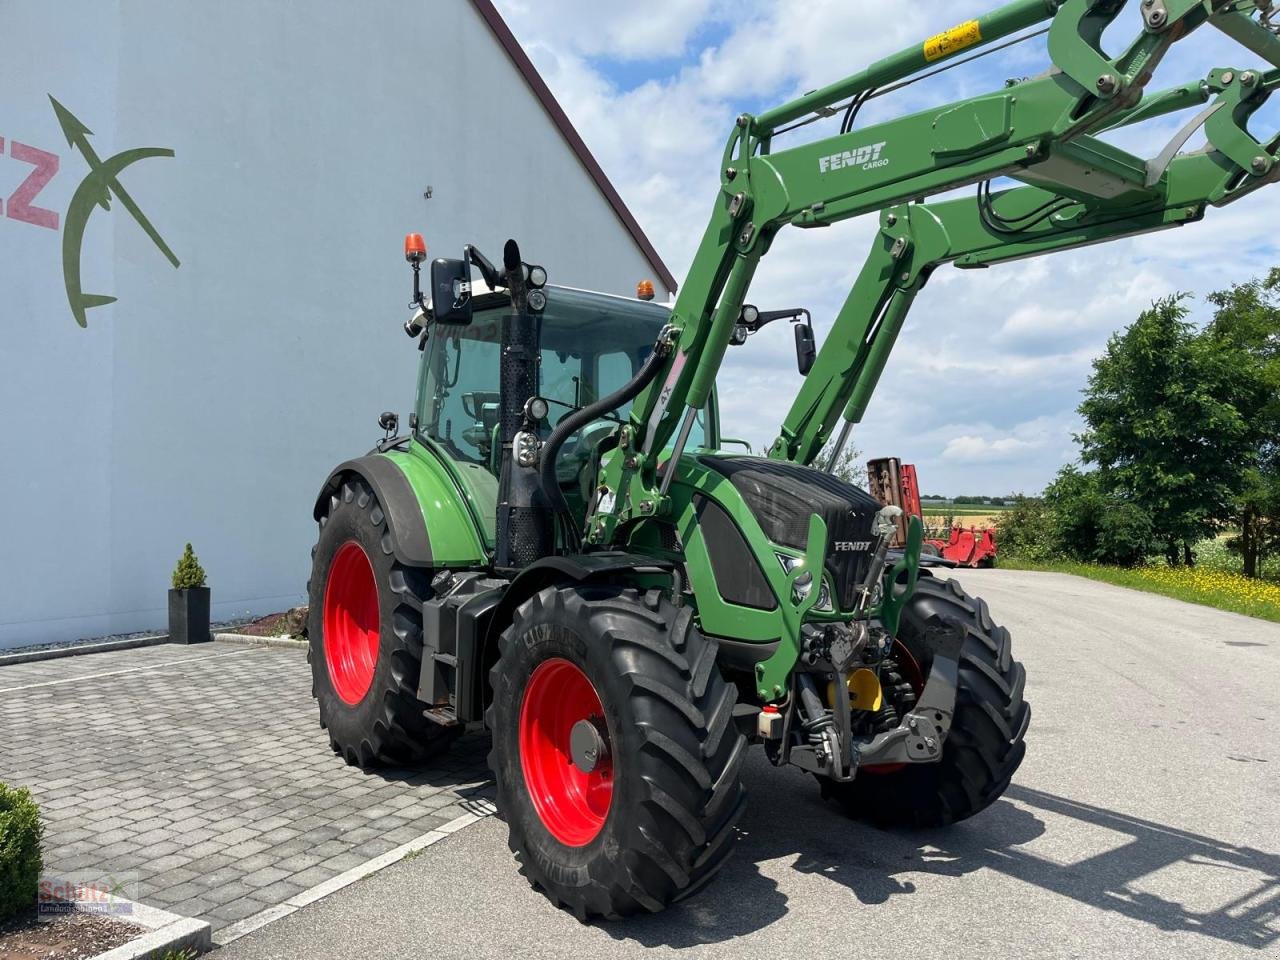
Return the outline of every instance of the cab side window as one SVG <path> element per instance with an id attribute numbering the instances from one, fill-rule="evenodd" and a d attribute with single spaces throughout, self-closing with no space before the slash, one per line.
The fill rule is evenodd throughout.
<path id="1" fill-rule="evenodd" d="M 597 359 L 595 383 L 596 387 L 594 400 L 617 390 L 633 378 L 636 369 L 630 354 L 624 351 L 600 354 Z M 619 417 L 625 418 L 630 410 L 631 405 L 629 401 L 616 411 Z"/>

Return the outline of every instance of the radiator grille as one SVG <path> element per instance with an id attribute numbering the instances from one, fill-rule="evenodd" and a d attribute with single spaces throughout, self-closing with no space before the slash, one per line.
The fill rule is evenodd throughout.
<path id="1" fill-rule="evenodd" d="M 822 517 L 828 528 L 828 553 L 824 564 L 832 577 L 842 608 L 849 609 L 855 602 L 857 585 L 864 579 L 871 556 L 872 524 L 881 505 L 866 492 L 824 472 L 788 462 L 741 456 L 721 457 L 700 457 L 702 464 L 726 477 L 743 498 L 767 537 L 779 545 L 802 551 L 806 546 L 810 516 L 815 513 Z"/>

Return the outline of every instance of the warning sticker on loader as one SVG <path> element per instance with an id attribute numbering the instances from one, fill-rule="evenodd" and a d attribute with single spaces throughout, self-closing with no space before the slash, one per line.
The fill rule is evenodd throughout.
<path id="1" fill-rule="evenodd" d="M 923 46 L 923 53 L 927 62 L 932 62 L 982 42 L 979 20 L 970 20 L 927 39 Z"/>

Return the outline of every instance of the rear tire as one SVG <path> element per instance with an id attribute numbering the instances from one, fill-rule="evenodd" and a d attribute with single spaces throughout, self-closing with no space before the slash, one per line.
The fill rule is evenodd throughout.
<path id="1" fill-rule="evenodd" d="M 446 749 L 462 728 L 445 727 L 426 719 L 416 695 L 423 652 L 422 603 L 432 597 L 429 571 L 404 566 L 394 559 L 394 539 L 373 490 L 359 478 L 351 478 L 330 499 L 327 515 L 323 516 L 309 584 L 308 653 L 313 678 L 312 693 L 318 702 L 321 727 L 328 730 L 332 749 L 352 765 L 363 767 L 414 765 Z"/>
<path id="2" fill-rule="evenodd" d="M 499 806 L 509 826 L 509 843 L 523 874 L 555 903 L 583 919 L 657 911 L 700 888 L 716 873 L 731 851 L 744 796 L 739 774 L 746 741 L 732 720 L 737 691 L 717 670 L 717 642 L 697 631 L 689 608 L 676 608 L 656 590 L 646 593 L 603 586 L 546 588 L 520 606 L 501 638 L 500 658 L 489 674 L 495 697 L 486 717 L 494 738 L 489 760 L 496 781 Z M 571 765 L 567 731 L 582 720 L 590 720 L 606 742 L 608 764 L 586 773 Z M 543 697 L 540 688 L 547 671 L 557 671 L 565 701 L 580 703 L 582 717 Z"/>
<path id="3" fill-rule="evenodd" d="M 906 765 L 889 772 L 862 771 L 851 784 L 822 781 L 823 796 L 836 799 L 853 815 L 882 826 L 937 827 L 963 820 L 986 808 L 1003 794 L 1026 753 L 1024 738 L 1030 721 L 1030 705 L 1024 700 L 1025 670 L 1012 656 L 1010 632 L 992 621 L 986 603 L 965 593 L 957 581 L 921 576 L 912 599 L 904 610 L 898 637 L 927 678 L 931 663 L 923 640 L 926 629 L 947 622 L 960 622 L 967 632 L 961 653 L 956 711 L 939 763 Z"/>

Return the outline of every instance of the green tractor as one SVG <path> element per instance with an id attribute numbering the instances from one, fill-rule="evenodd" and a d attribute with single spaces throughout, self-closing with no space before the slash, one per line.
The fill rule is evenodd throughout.
<path id="1" fill-rule="evenodd" d="M 407 238 L 417 309 L 405 328 L 422 351 L 416 403 L 402 435 L 397 416 L 383 414 L 385 437 L 370 454 L 337 466 L 313 507 L 320 528 L 309 589 L 313 689 L 334 750 L 358 766 L 415 764 L 445 749 L 469 723 L 489 727 L 498 800 L 521 871 L 553 900 L 583 918 L 660 910 L 708 882 L 730 853 L 744 799 L 741 770 L 748 745 L 760 745 L 770 762 L 812 772 L 825 795 L 875 824 L 938 827 L 975 815 L 1002 795 L 1023 757 L 1029 718 L 1024 671 L 984 604 L 932 569 L 946 562 L 922 556 L 919 518 L 908 519 L 904 545 L 892 550 L 901 514 L 828 472 L 864 412 L 913 299 L 940 264 L 974 268 L 1186 224 L 1277 179 L 1277 138 L 1256 139 L 1247 122 L 1280 82 L 1280 46 L 1269 0 L 1142 0 L 1142 32 L 1116 57 L 1103 51 L 1101 37 L 1126 0 L 1018 0 L 795 101 L 736 122 L 724 153 L 720 195 L 686 281 L 672 306 L 558 287 L 509 240 L 499 267 L 474 248 L 429 264 L 429 291 L 421 291 L 422 238 Z M 822 227 L 871 211 L 880 214 L 873 250 L 819 352 L 806 310 L 762 311 L 745 301 L 754 270 L 783 226 Z M 726 351 L 779 319 L 792 322 L 803 385 L 765 458 L 723 451 L 713 383 Z M 1047 24 L 1052 69 L 999 91 L 857 129 L 862 103 L 946 68 L 962 52 Z M 1269 71 L 1219 67 L 1202 80 L 1147 95 L 1153 71 L 1170 46 L 1210 24 L 1270 62 Z M 1099 138 L 1104 132 L 1198 106 L 1202 109 L 1163 152 L 1146 161 Z M 774 141 L 797 126 L 840 116 L 838 134 L 777 150 Z M 814 465 L 842 420 L 827 469 Z M 1203 126 L 1205 148 L 1178 151 Z M 926 199 L 976 185 L 970 196 Z"/>

